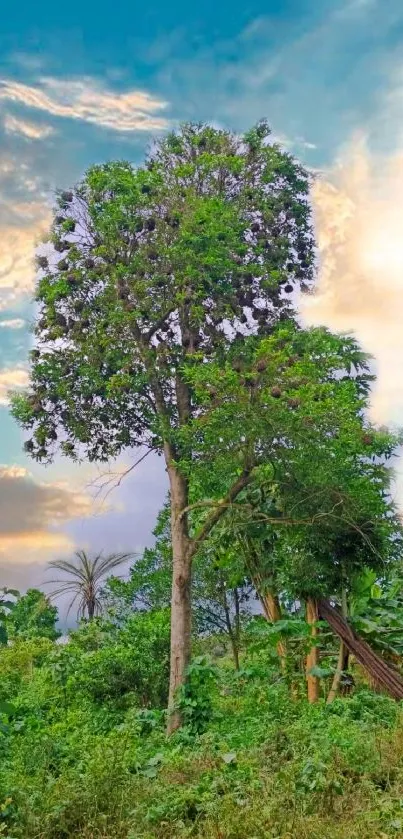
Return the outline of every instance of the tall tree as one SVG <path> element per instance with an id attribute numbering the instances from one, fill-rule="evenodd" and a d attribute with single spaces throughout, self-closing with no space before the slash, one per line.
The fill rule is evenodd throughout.
<path id="1" fill-rule="evenodd" d="M 105 555 L 100 553 L 91 558 L 86 552 L 81 550 L 75 554 L 75 560 L 57 559 L 49 563 L 49 568 L 62 572 L 64 577 L 46 581 L 50 584 L 56 584 L 57 588 L 53 590 L 52 597 L 56 598 L 65 595 L 73 595 L 69 605 L 69 611 L 78 600 L 77 609 L 79 618 L 87 615 L 90 622 L 102 609 L 101 590 L 107 576 L 129 559 L 132 554 L 124 553 Z"/>
<path id="2" fill-rule="evenodd" d="M 191 425 L 196 411 L 192 388 L 183 367 L 215 357 L 232 341 L 242 342 L 245 333 L 268 335 L 278 321 L 292 315 L 288 296 L 297 287 L 310 285 L 313 268 L 313 240 L 308 199 L 309 179 L 304 169 L 276 145 L 268 143 L 268 125 L 263 121 L 242 137 L 203 125 L 186 125 L 156 144 L 144 166 L 134 169 L 129 163 L 112 163 L 92 168 L 75 190 L 61 192 L 49 239 L 52 253 L 37 258 L 42 275 L 36 295 L 41 311 L 35 328 L 39 346 L 32 352 L 31 393 L 14 399 L 14 413 L 24 427 L 35 429 L 25 449 L 40 460 L 49 460 L 57 447 L 68 456 L 102 462 L 128 448 L 144 445 L 164 455 L 170 484 L 173 559 L 170 696 L 171 710 L 176 690 L 183 681 L 190 654 L 190 598 L 192 557 L 223 511 L 223 506 L 205 523 L 198 537 L 191 537 L 189 527 L 189 478 L 180 464 L 194 460 L 194 444 L 181 433 Z M 235 499 L 251 478 L 251 465 L 247 463 L 226 488 L 226 504 Z M 178 715 L 171 715 L 171 729 L 179 723 Z"/>

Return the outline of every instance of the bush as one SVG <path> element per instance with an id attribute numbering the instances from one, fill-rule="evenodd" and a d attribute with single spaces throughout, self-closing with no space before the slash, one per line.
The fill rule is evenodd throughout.
<path id="1" fill-rule="evenodd" d="M 61 650 L 56 658 L 55 665 L 63 662 L 66 674 L 66 688 L 71 696 L 78 692 L 97 704 L 131 700 L 142 707 L 162 707 L 166 706 L 169 668 L 169 615 L 167 611 L 159 612 L 138 612 L 129 617 L 121 628 L 100 621 L 89 627 L 84 624 L 82 628 L 73 634 L 71 643 Z"/>

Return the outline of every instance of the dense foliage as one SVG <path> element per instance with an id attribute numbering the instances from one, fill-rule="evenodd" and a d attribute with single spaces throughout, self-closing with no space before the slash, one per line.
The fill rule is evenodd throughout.
<path id="1" fill-rule="evenodd" d="M 184 702 L 186 728 L 167 741 L 162 710 L 167 694 L 158 696 L 158 683 L 167 685 L 168 625 L 163 615 L 142 614 L 122 630 L 99 620 L 75 632 L 69 645 L 56 651 L 47 640 L 21 641 L 14 647 L 0 650 L 2 685 L 7 684 L 7 695 L 0 704 L 0 835 L 17 839 L 89 839 L 95 836 L 111 839 L 160 839 L 194 837 L 234 839 L 301 836 L 310 839 L 376 839 L 400 835 L 402 819 L 401 803 L 403 721 L 399 705 L 359 684 L 353 697 L 338 700 L 331 706 L 305 704 L 302 672 L 297 696 L 290 698 L 285 680 L 281 680 L 263 628 L 251 621 L 241 670 L 237 673 L 226 658 L 211 666 L 203 657 L 195 658 Z"/>

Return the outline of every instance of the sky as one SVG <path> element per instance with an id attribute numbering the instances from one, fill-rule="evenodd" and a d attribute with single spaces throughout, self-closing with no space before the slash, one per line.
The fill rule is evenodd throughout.
<path id="1" fill-rule="evenodd" d="M 160 458 L 147 458 L 105 499 L 105 477 L 101 470 L 57 460 L 50 468 L 35 464 L 23 454 L 21 432 L 8 413 L 8 388 L 23 387 L 27 380 L 27 359 L 31 341 L 34 246 L 49 223 L 54 190 L 74 184 L 91 163 L 124 158 L 140 164 L 152 137 L 185 120 L 202 120 L 240 132 L 262 117 L 267 117 L 277 138 L 316 173 L 313 202 L 320 261 L 316 294 L 301 301 L 302 318 L 306 324 L 325 324 L 335 330 L 354 331 L 366 350 L 373 354 L 378 380 L 372 395 L 371 414 L 378 423 L 400 424 L 403 418 L 403 124 L 403 9 L 399 0 L 254 0 L 189 3 L 160 0 L 145 5 L 117 0 L 112 4 L 72 0 L 67 4 L 21 0 L 2 19 L 0 43 L 0 584 L 24 588 L 44 582 L 48 559 L 70 555 L 75 549 L 139 551 L 152 541 L 153 523 L 166 495 L 166 477 Z M 403 461 L 397 462 L 396 497 L 403 506 Z"/>

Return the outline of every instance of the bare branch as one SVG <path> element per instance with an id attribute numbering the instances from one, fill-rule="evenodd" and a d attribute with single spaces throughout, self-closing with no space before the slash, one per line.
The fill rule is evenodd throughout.
<path id="1" fill-rule="evenodd" d="M 100 475 L 93 481 L 88 484 L 88 487 L 94 487 L 99 479 L 101 482 L 96 493 L 95 498 L 99 498 L 104 489 L 107 489 L 102 501 L 105 501 L 112 491 L 118 488 L 121 484 L 124 478 L 134 470 L 139 464 L 145 460 L 148 455 L 152 453 L 153 449 L 150 448 L 131 465 L 122 471 L 118 472 L 109 472 Z"/>

